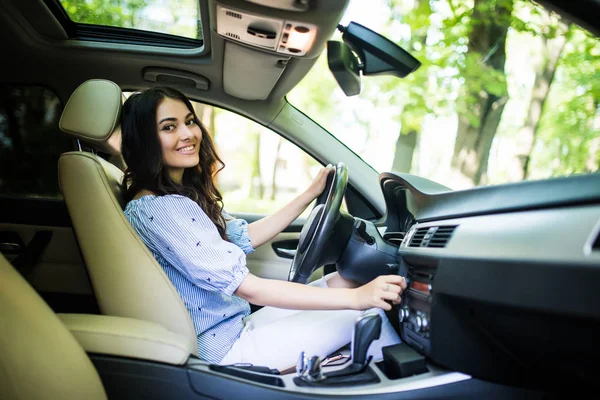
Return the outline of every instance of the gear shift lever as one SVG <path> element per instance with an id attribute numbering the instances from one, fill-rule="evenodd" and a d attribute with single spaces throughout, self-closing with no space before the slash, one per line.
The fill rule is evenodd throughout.
<path id="1" fill-rule="evenodd" d="M 355 324 L 353 338 L 351 345 L 352 353 L 352 362 L 355 364 L 365 365 L 367 361 L 367 353 L 372 342 L 380 337 L 381 332 L 382 320 L 379 314 L 373 313 L 364 315 L 357 320 Z"/>
<path id="2" fill-rule="evenodd" d="M 342 385 L 349 386 L 363 384 L 380 382 L 379 378 L 369 367 L 370 358 L 367 358 L 367 353 L 372 342 L 380 337 L 382 324 L 382 320 L 380 315 L 376 313 L 364 315 L 357 319 L 354 328 L 353 339 L 351 345 L 352 359 L 352 363 L 342 369 L 321 373 L 321 361 L 317 355 L 309 359 L 305 358 L 304 352 L 301 353 L 297 368 L 298 376 L 294 378 L 294 382 L 300 386 L 338 386 Z"/>

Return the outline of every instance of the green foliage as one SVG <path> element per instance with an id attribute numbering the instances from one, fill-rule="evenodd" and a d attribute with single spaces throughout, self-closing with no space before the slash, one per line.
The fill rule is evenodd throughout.
<path id="1" fill-rule="evenodd" d="M 153 0 L 59 0 L 62 6 L 73 21 L 80 23 L 128 28 L 164 33 L 197 39 L 201 38 L 202 31 L 200 21 L 198 0 L 161 1 Z M 195 17 L 196 23 L 191 25 L 183 20 L 189 20 L 190 16 Z M 152 16 L 160 13 L 161 17 L 157 19 Z"/>
<path id="2" fill-rule="evenodd" d="M 61 4 L 69 16 L 73 21 L 90 24 L 134 28 L 136 14 L 142 9 L 147 6 L 148 0 L 60 0 Z"/>
<path id="3" fill-rule="evenodd" d="M 533 153 L 533 163 L 538 176 L 567 175 L 584 172 L 593 172 L 598 170 L 600 159 L 600 46 L 597 39 L 584 34 L 581 30 L 571 28 L 569 41 L 565 47 L 549 97 L 546 109 L 552 111 L 544 113 L 537 145 Z"/>
<path id="4" fill-rule="evenodd" d="M 325 54 L 306 78 L 289 97 L 290 101 L 316 120 L 380 170 L 388 169 L 380 160 L 394 147 L 388 146 L 370 159 L 366 154 L 366 143 L 374 136 L 393 135 L 399 132 L 380 133 L 382 109 L 392 110 L 387 126 L 400 126 L 400 133 L 421 132 L 427 119 L 459 115 L 475 129 L 480 129 L 482 121 L 482 108 L 490 98 L 508 102 L 495 136 L 504 144 L 503 150 L 495 149 L 493 168 L 506 170 L 494 174 L 501 179 L 492 183 L 521 179 L 518 173 L 508 169 L 509 163 L 520 163 L 519 130 L 529 106 L 534 75 L 533 63 L 545 42 L 564 34 L 565 23 L 559 16 L 544 9 L 529 0 L 384 0 L 389 18 L 380 26 L 366 25 L 394 41 L 419 59 L 423 64 L 417 71 L 402 80 L 392 77 L 363 77 L 361 97 L 344 98 L 326 67 Z M 598 155 L 593 154 L 599 134 L 600 51 L 597 38 L 587 36 L 581 28 L 573 27 L 569 33 L 537 130 L 538 139 L 530 161 L 531 176 L 536 178 L 598 170 Z M 448 127 L 435 133 L 439 135 L 456 135 L 456 127 Z M 419 157 L 430 158 L 431 149 L 419 149 Z M 364 140 L 357 139 L 357 125 L 362 128 Z M 505 67 L 505 61 L 510 59 L 510 67 Z"/>

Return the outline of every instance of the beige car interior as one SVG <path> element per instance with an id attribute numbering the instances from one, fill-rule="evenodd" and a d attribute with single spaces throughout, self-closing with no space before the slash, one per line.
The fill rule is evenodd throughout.
<path id="1" fill-rule="evenodd" d="M 56 399 L 73 400 L 85 399 L 90 400 L 101 400 L 107 397 L 99 376 L 86 352 L 57 316 L 4 257 L 0 254 L 0 314 L 4 320 L 0 329 L 0 391 L 2 399 L 21 400 L 52 400 Z"/>
<path id="2" fill-rule="evenodd" d="M 54 90 L 65 105 L 59 127 L 80 142 L 109 155 L 106 159 L 92 152 L 76 151 L 63 154 L 59 161 L 59 182 L 72 223 L 76 239 L 65 227 L 65 235 L 55 235 L 43 257 L 53 268 L 38 268 L 31 281 L 38 289 L 47 286 L 64 293 L 94 293 L 102 315 L 62 314 L 60 318 L 87 352 L 116 355 L 181 365 L 191 355 L 197 354 L 196 334 L 190 317 L 179 295 L 159 265 L 123 215 L 123 200 L 120 186 L 124 168 L 120 154 L 119 117 L 123 98 L 121 87 L 136 90 L 158 82 L 178 88 L 191 98 L 240 113 L 265 126 L 277 128 L 276 117 L 290 118 L 293 112 L 284 97 L 305 75 L 314 64 L 334 31 L 347 5 L 347 0 L 316 1 L 307 10 L 273 8 L 266 2 L 237 0 L 199 1 L 203 20 L 204 45 L 197 49 L 164 49 L 154 46 L 123 45 L 70 39 L 43 0 L 25 2 L 5 1 L 0 3 L 0 35 L 4 51 L 13 59 L 2 68 L 14 82 L 42 82 Z M 259 276 L 285 280 L 291 260 L 276 259 L 269 242 L 248 258 L 248 267 Z M 257 42 L 243 34 L 258 27 L 282 30 L 276 37 Z M 306 40 L 292 39 L 294 32 L 307 33 Z M 89 285 L 77 250 L 78 246 L 89 276 Z M 61 255 L 60 247 L 66 243 L 71 250 Z M 298 233 L 283 234 L 284 239 L 296 238 Z M 323 275 L 320 268 L 311 279 Z M 294 116 L 300 127 L 303 117 Z"/>

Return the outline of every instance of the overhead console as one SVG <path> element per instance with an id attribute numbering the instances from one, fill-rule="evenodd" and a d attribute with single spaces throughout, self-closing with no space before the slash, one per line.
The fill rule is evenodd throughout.
<path id="1" fill-rule="evenodd" d="M 285 0 L 220 0 L 214 3 L 213 14 L 215 18 L 211 24 L 213 49 L 223 48 L 223 89 L 228 95 L 247 100 L 268 100 L 270 96 L 280 98 L 303 78 L 323 51 L 327 40 L 331 38 L 348 4 L 348 0 L 321 0 L 317 1 Z M 215 56 L 220 57 L 221 53 L 215 52 Z"/>
<path id="2" fill-rule="evenodd" d="M 248 45 L 277 52 L 281 54 L 299 56 L 305 55 L 313 44 L 316 36 L 317 29 L 316 25 L 287 19 L 272 18 L 253 14 L 245 11 L 241 11 L 217 4 L 217 33 L 232 40 Z"/>

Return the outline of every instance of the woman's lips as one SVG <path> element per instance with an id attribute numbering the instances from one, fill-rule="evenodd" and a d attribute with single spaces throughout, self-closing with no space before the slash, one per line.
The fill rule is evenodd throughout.
<path id="1" fill-rule="evenodd" d="M 188 145 L 190 146 L 183 147 L 176 150 L 178 153 L 183 154 L 194 154 L 195 152 L 195 145 Z"/>

